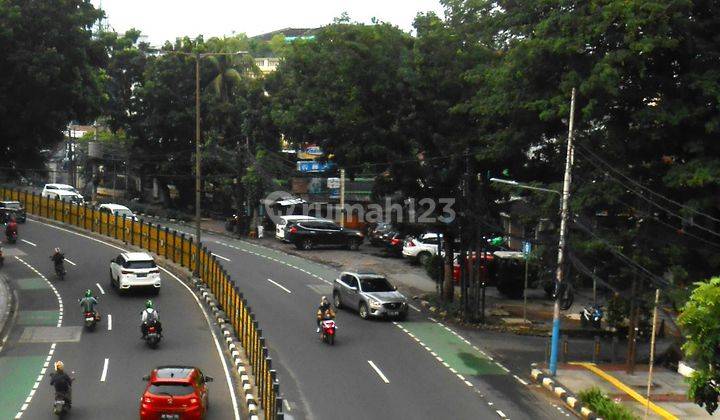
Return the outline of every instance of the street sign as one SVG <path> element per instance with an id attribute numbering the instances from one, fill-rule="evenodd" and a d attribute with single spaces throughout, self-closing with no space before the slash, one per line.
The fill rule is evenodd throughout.
<path id="1" fill-rule="evenodd" d="M 340 187 L 340 179 L 338 178 L 328 178 L 327 181 L 327 188 L 330 189 L 339 189 Z"/>
<path id="2" fill-rule="evenodd" d="M 531 243 L 527 241 L 524 241 L 523 244 L 523 252 L 524 254 L 528 254 L 531 253 Z"/>
<path id="3" fill-rule="evenodd" d="M 332 169 L 336 166 L 334 162 L 327 162 L 305 161 L 297 161 L 297 170 L 304 173 L 315 172 L 324 172 Z"/>

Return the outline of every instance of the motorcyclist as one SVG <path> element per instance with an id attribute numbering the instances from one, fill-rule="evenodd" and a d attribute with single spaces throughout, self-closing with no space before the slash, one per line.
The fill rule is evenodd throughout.
<path id="1" fill-rule="evenodd" d="M 10 238 L 13 233 L 17 236 L 18 232 L 18 228 L 17 223 L 14 216 L 10 216 L 6 225 L 6 228 L 5 233 L 7 238 Z"/>
<path id="2" fill-rule="evenodd" d="M 85 292 L 85 296 L 81 299 L 79 301 L 80 306 L 82 307 L 84 312 L 92 312 L 95 316 L 96 320 L 99 320 L 100 316 L 95 307 L 98 303 L 96 298 L 93 297 L 92 290 L 88 289 Z"/>
<path id="3" fill-rule="evenodd" d="M 55 372 L 50 374 L 51 379 L 50 384 L 55 388 L 55 398 L 61 398 L 66 402 L 68 409 L 71 407 L 72 401 L 72 384 L 73 378 L 68 375 L 64 372 L 64 365 L 62 361 L 57 361 L 55 364 Z"/>
<path id="4" fill-rule="evenodd" d="M 50 257 L 54 264 L 56 272 L 57 272 L 59 268 L 64 270 L 63 265 L 64 259 L 64 255 L 61 251 L 59 247 L 56 247 L 52 256 Z"/>
<path id="5" fill-rule="evenodd" d="M 322 296 L 320 304 L 317 311 L 317 328 L 316 332 L 319 333 L 320 331 L 320 325 L 322 320 L 333 319 L 335 318 L 335 314 L 326 296 Z"/>
<path id="6" fill-rule="evenodd" d="M 161 323 L 159 319 L 159 315 L 158 311 L 154 309 L 153 301 L 147 299 L 146 304 L 146 308 L 142 311 L 141 316 L 141 326 L 142 338 L 145 339 L 147 335 L 148 327 L 150 325 L 155 325 L 159 334 L 162 335 L 162 327 Z"/>

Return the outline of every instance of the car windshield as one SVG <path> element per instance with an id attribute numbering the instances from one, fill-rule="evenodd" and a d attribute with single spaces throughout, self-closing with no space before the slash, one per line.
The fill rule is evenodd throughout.
<path id="1" fill-rule="evenodd" d="M 362 291 L 365 292 L 387 292 L 394 291 L 394 289 L 390 283 L 384 278 L 367 278 L 365 279 L 361 279 Z"/>
<path id="2" fill-rule="evenodd" d="M 130 261 L 126 263 L 125 268 L 134 269 L 148 269 L 155 268 L 156 266 L 155 262 L 153 261 Z"/>
<path id="3" fill-rule="evenodd" d="M 157 395 L 182 396 L 190 395 L 194 393 L 194 389 L 190 384 L 186 383 L 152 383 L 148 391 L 152 394 Z"/>

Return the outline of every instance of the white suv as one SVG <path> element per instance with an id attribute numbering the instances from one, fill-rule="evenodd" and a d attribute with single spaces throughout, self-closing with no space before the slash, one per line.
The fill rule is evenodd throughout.
<path id="1" fill-rule="evenodd" d="M 408 237 L 403 246 L 402 255 L 411 260 L 416 261 L 422 265 L 425 265 L 430 258 L 438 253 L 438 244 L 441 239 L 442 241 L 442 234 L 434 233 L 425 233 L 416 238 Z"/>
<path id="2" fill-rule="evenodd" d="M 45 197 L 49 196 L 49 192 L 53 191 L 62 190 L 72 192 L 78 194 L 80 193 L 72 186 L 65 184 L 56 184 L 50 183 L 45 185 L 41 193 L 41 197 Z"/>
<path id="3" fill-rule="evenodd" d="M 160 292 L 161 280 L 159 269 L 156 265 L 152 256 L 143 252 L 125 252 L 110 261 L 110 281 L 112 287 L 117 287 L 120 291 L 138 287 L 151 288 L 156 294 Z"/>

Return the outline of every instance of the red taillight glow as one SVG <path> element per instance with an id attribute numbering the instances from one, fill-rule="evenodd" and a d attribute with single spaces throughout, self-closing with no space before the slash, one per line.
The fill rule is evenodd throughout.
<path id="1" fill-rule="evenodd" d="M 144 400 L 144 402 L 149 404 L 152 403 L 152 399 L 149 397 L 145 397 Z"/>
<path id="2" fill-rule="evenodd" d="M 395 238 L 391 240 L 391 244 L 393 245 L 397 245 L 401 242 L 400 239 Z"/>
<path id="3" fill-rule="evenodd" d="M 293 227 L 290 228 L 289 233 L 293 233 L 291 234 L 297 233 L 297 228 L 293 226 Z"/>
<path id="4" fill-rule="evenodd" d="M 408 247 L 412 247 L 416 246 L 415 242 L 413 241 L 415 240 L 412 240 L 408 242 L 407 245 Z"/>
<path id="5" fill-rule="evenodd" d="M 154 327 L 150 327 L 149 330 L 150 333 L 155 332 L 156 328 Z"/>

